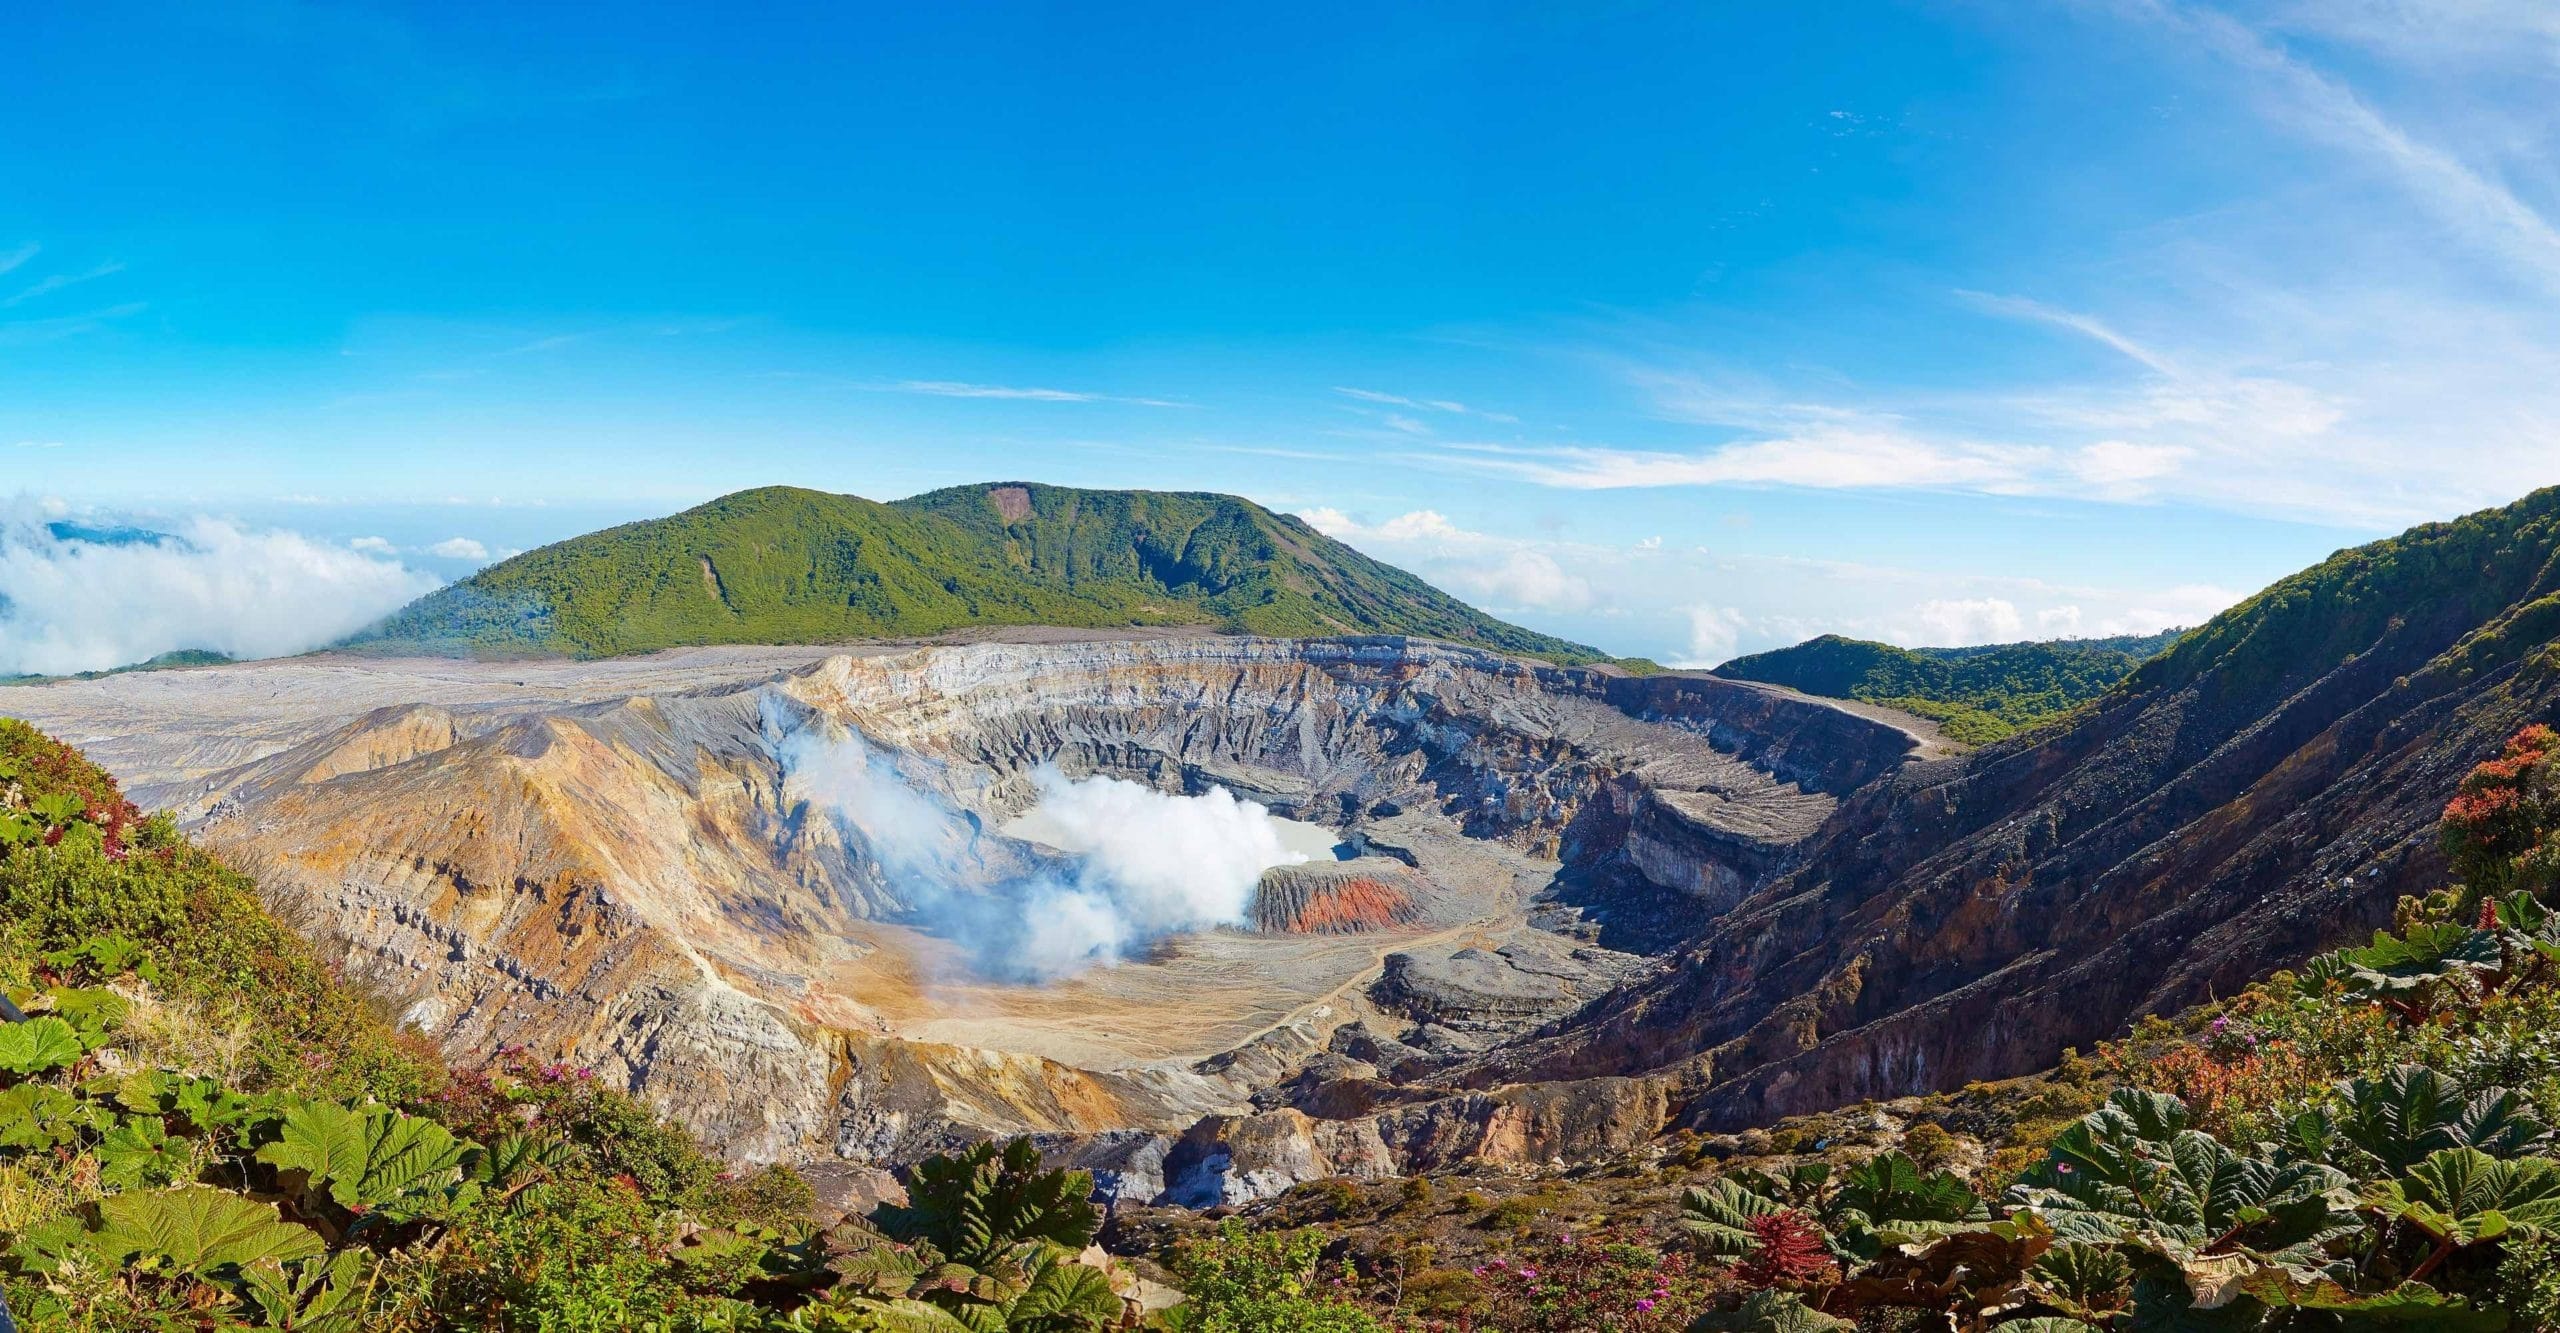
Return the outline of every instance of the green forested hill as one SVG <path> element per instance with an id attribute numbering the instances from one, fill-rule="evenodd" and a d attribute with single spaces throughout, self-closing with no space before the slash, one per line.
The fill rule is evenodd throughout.
<path id="1" fill-rule="evenodd" d="M 1600 653 L 1488 617 L 1417 579 L 1246 500 L 1216 494 L 1081 490 L 1021 483 L 957 487 L 889 503 L 782 486 L 739 492 L 669 517 L 607 529 L 522 554 L 421 599 L 356 641 L 401 649 L 551 652 L 599 656 L 705 643 L 783 643 L 929 635 L 978 624 L 1095 627 L 1198 624 L 1282 636 L 1403 632 L 1578 663 Z"/>
<path id="2" fill-rule="evenodd" d="M 2173 630 L 2154 635 L 2027 642 L 1976 647 L 1903 649 L 1889 644 L 1825 635 L 1785 649 L 1736 658 L 1715 669 L 1718 675 L 1786 686 L 1810 694 L 1888 704 L 1941 721 L 1951 738 L 1976 744 L 1994 740 L 2103 694 L 2144 662 L 2173 645 L 2185 631 Z"/>

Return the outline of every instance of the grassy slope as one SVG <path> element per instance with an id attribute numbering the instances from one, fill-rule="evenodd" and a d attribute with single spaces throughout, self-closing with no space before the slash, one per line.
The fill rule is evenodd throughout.
<path id="1" fill-rule="evenodd" d="M 1500 622 L 1395 569 L 1243 499 L 1208 494 L 1080 490 L 1021 484 L 1030 512 L 1009 522 L 984 486 L 950 488 L 890 504 L 781 486 L 740 492 L 670 517 L 611 528 L 517 556 L 417 602 L 358 640 L 390 647 L 613 655 L 689 644 L 812 642 L 935 634 L 974 625 L 1047 624 L 1080 627 L 1199 625 L 1281 636 L 1406 632 L 1576 663 L 1600 656 L 1595 650 Z"/>
<path id="2" fill-rule="evenodd" d="M 1793 647 L 1737 658 L 1715 669 L 1722 676 L 1783 685 L 1811 694 L 1889 704 L 1942 721 L 1953 739 L 1982 744 L 2055 716 L 2108 691 L 2144 662 L 2176 643 L 2183 630 L 2154 635 L 2015 643 L 1979 647 L 1903 649 L 1889 644 L 1824 635 Z"/>

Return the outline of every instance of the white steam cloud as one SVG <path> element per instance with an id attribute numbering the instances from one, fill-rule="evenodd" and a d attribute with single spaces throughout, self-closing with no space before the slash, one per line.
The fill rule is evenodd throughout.
<path id="1" fill-rule="evenodd" d="M 1116 962 L 1169 935 L 1243 922 L 1262 870 L 1309 859 L 1288 848 L 1269 810 L 1216 787 L 1201 797 L 1173 796 L 1113 778 L 1070 780 L 1050 766 L 1038 771 L 1037 839 L 1067 854 L 1062 864 L 1018 857 L 1012 843 L 984 835 L 976 821 L 900 771 L 900 758 L 822 720 L 792 726 L 770 695 L 764 711 L 791 793 L 824 810 L 869 851 L 921 923 L 967 946 L 980 974 L 1006 980 L 1041 981 Z"/>
<path id="2" fill-rule="evenodd" d="M 214 518 L 194 518 L 164 532 L 53 521 L 31 506 L 0 510 L 0 674 L 60 674 L 125 666 L 176 650 L 208 650 L 246 659 L 304 652 L 350 634 L 439 585 L 437 579 L 364 551 L 319 543 L 291 531 L 252 529 Z"/>
<path id="3" fill-rule="evenodd" d="M 1217 787 L 1198 797 L 1172 795 L 1110 777 L 1071 781 L 1051 766 L 1034 775 L 1041 800 L 1036 809 L 1041 839 L 1079 858 L 1079 871 L 1072 885 L 1046 885 L 1024 900 L 1029 971 L 1052 976 L 1116 958 L 1154 938 L 1244 921 L 1262 871 L 1272 866 L 1305 862 L 1308 856 L 1287 848 L 1268 809 Z"/>

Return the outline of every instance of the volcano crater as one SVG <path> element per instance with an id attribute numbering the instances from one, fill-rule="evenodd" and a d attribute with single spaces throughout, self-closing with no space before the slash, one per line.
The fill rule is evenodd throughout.
<path id="1" fill-rule="evenodd" d="M 1929 739 L 1889 719 L 1741 681 L 1558 668 L 1410 638 L 1290 640 L 1177 636 L 679 653 L 595 663 L 493 663 L 326 657 L 84 682 L 31 695 L 41 725 L 124 738 L 101 753 L 144 802 L 173 811 L 460 1059 L 519 1044 L 598 1070 L 742 1159 L 899 1161 L 992 1133 L 1035 1132 L 1068 1157 L 1108 1144 L 1144 1191 L 1188 1189 L 1162 1173 L 1243 1125 L 1277 1146 L 1266 1176 L 1398 1170 L 1427 1157 L 1511 1152 L 1520 1116 L 1442 1078 L 1633 977 L 1764 880 L 1847 793 L 1925 750 Z M 811 736 L 858 739 L 912 798 L 947 814 L 936 869 L 965 893 L 1058 871 L 1059 851 L 1005 832 L 1054 782 L 1105 779 L 1193 799 L 1221 792 L 1330 832 L 1340 853 L 1267 868 L 1221 924 L 1148 936 L 1116 958 L 1032 985 L 986 974 L 967 923 L 939 912 L 864 809 L 814 783 L 792 747 Z M 1598 1118 L 1633 1124 L 1668 1112 L 1630 1102 Z"/>

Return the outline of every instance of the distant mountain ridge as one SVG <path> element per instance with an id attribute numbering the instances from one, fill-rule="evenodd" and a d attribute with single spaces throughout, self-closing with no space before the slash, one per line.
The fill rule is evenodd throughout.
<path id="1" fill-rule="evenodd" d="M 1951 739 L 1980 745 L 2059 715 L 2102 695 L 2144 663 L 2174 645 L 2187 630 L 2171 629 L 2153 635 L 2035 641 L 1966 647 L 1907 649 L 1884 643 L 1824 635 L 1791 647 L 1737 658 L 1715 668 L 1714 675 L 1780 685 L 1805 693 L 1884 704 L 1938 720 Z"/>
<path id="2" fill-rule="evenodd" d="M 1203 625 L 1265 635 L 1411 634 L 1567 662 L 1597 660 L 1599 650 L 1505 623 L 1287 517 L 1240 498 L 1208 493 L 1082 490 L 1015 481 L 954 487 L 888 503 L 785 486 L 741 491 L 669 517 L 623 525 L 525 552 L 427 596 L 350 642 L 390 650 L 535 652 L 602 657 L 704 643 L 790 643 L 926 636 L 978 625 L 1139 626 Z"/>

